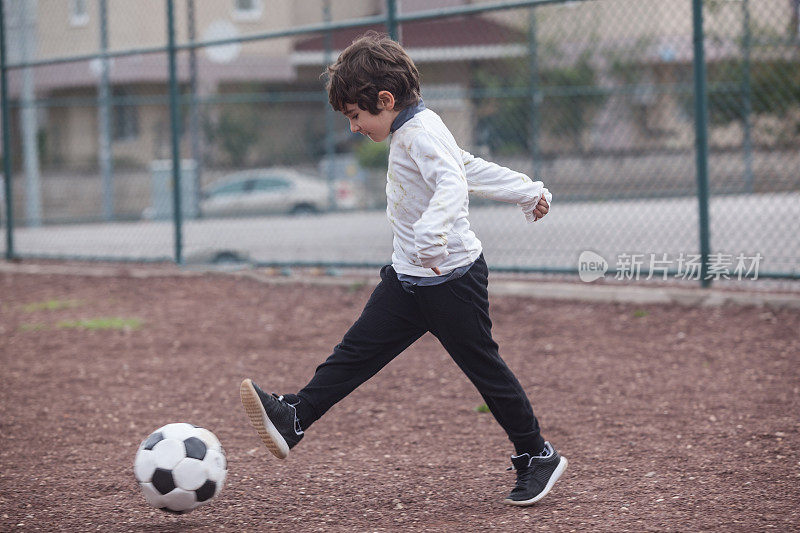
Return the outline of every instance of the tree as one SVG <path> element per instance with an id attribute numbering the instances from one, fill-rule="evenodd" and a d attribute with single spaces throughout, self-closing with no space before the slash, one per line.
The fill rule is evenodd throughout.
<path id="1" fill-rule="evenodd" d="M 475 100 L 478 111 L 478 143 L 486 145 L 495 153 L 518 153 L 527 151 L 529 146 L 531 109 L 529 64 L 515 59 L 506 61 L 498 70 L 495 65 L 491 72 L 486 68 L 476 69 L 472 83 L 477 95 Z M 590 61 L 591 52 L 587 50 L 578 56 L 572 64 L 547 67 L 539 70 L 539 91 L 544 93 L 539 109 L 542 132 L 571 143 L 574 148 L 583 150 L 583 134 L 594 115 L 604 103 L 606 96 L 597 92 L 597 74 Z"/>
<path id="2" fill-rule="evenodd" d="M 206 122 L 206 134 L 210 143 L 216 143 L 227 156 L 230 164 L 235 167 L 242 166 L 246 161 L 251 149 L 258 141 L 259 128 L 260 120 L 257 113 L 253 112 L 252 108 L 241 106 L 225 106 L 221 111 L 216 122 Z"/>

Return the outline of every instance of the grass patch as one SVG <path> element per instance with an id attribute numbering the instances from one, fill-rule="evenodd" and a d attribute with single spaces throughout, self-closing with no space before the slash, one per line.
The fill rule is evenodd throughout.
<path id="1" fill-rule="evenodd" d="M 24 332 L 30 332 L 41 331 L 47 329 L 47 325 L 42 323 L 38 323 L 34 324 L 23 324 L 19 326 L 19 331 Z"/>
<path id="2" fill-rule="evenodd" d="M 639 318 L 648 316 L 649 312 L 645 310 L 635 310 L 633 314 L 634 317 Z"/>
<path id="3" fill-rule="evenodd" d="M 104 318 L 87 319 L 74 321 L 62 321 L 56 324 L 56 328 L 61 329 L 102 330 L 137 330 L 142 326 L 143 321 L 137 318 L 130 318 L 108 317 Z"/>
<path id="4" fill-rule="evenodd" d="M 34 312 L 46 310 L 49 311 L 73 308 L 81 306 L 83 302 L 76 300 L 50 300 L 48 301 L 31 303 L 23 306 L 23 312 Z"/>
<path id="5" fill-rule="evenodd" d="M 476 411 L 480 413 L 489 413 L 490 411 L 487 405 L 485 403 L 476 407 L 475 410 Z"/>
<path id="6" fill-rule="evenodd" d="M 362 289 L 362 288 L 366 286 L 366 282 L 361 281 L 357 281 L 350 284 L 347 289 L 349 293 L 353 293 L 358 291 Z"/>

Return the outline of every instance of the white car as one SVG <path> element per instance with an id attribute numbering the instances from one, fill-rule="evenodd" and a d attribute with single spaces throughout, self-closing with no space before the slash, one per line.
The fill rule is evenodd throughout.
<path id="1" fill-rule="evenodd" d="M 287 169 L 250 169 L 236 173 L 214 182 L 204 189 L 201 195 L 200 210 L 203 217 L 251 215 L 272 213 L 291 214 L 312 214 L 327 211 L 331 206 L 329 186 L 325 181 Z M 334 185 L 337 199 L 343 196 L 341 183 Z M 349 207 L 344 204 L 337 207 Z"/>

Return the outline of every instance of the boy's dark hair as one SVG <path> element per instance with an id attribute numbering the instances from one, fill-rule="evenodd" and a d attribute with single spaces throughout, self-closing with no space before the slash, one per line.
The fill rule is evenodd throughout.
<path id="1" fill-rule="evenodd" d="M 334 64 L 327 67 L 328 79 L 326 85 L 328 91 L 330 104 L 336 111 L 343 112 L 346 104 L 356 104 L 374 114 L 378 114 L 378 93 L 385 90 L 391 92 L 395 99 L 395 110 L 400 110 L 414 105 L 420 100 L 419 71 L 401 45 L 386 36 L 370 30 L 355 41 L 342 52 Z"/>

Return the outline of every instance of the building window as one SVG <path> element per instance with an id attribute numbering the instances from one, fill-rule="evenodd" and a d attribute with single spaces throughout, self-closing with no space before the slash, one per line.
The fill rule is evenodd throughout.
<path id="1" fill-rule="evenodd" d="M 233 19 L 239 21 L 255 21 L 261 18 L 263 10 L 262 0 L 234 0 L 234 4 Z"/>
<path id="2" fill-rule="evenodd" d="M 112 118 L 113 140 L 120 141 L 136 139 L 139 135 L 139 124 L 138 107 L 123 100 L 133 97 L 134 96 L 130 91 L 124 88 L 114 88 L 112 92 L 114 99 L 122 99 L 122 101 L 112 107 Z"/>
<path id="3" fill-rule="evenodd" d="M 85 26 L 89 23 L 88 4 L 88 0 L 70 0 L 70 26 Z"/>

